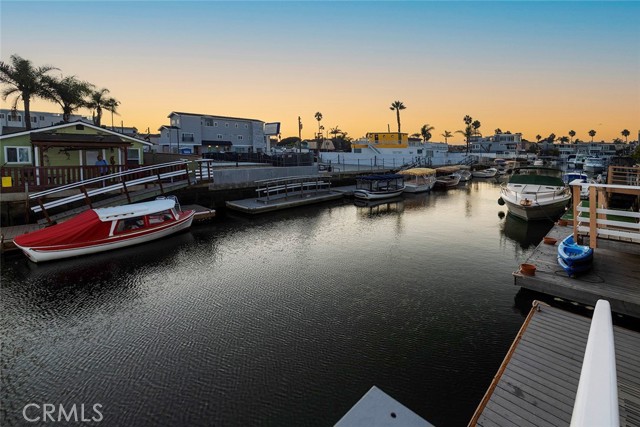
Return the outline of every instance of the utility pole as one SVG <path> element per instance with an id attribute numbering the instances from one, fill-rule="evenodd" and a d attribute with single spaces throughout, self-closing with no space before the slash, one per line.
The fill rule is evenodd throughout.
<path id="1" fill-rule="evenodd" d="M 299 153 L 301 153 L 301 131 L 303 127 L 300 116 L 298 116 L 298 120 L 299 134 Z"/>

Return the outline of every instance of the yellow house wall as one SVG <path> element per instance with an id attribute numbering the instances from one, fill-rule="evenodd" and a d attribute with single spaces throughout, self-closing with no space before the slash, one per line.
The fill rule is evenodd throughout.
<path id="1" fill-rule="evenodd" d="M 399 134 L 396 132 L 378 132 L 374 133 L 368 133 L 367 136 L 368 143 L 378 148 L 408 148 L 408 134 L 404 133 L 400 133 L 400 138 L 398 138 Z M 355 142 L 351 144 L 355 148 L 365 148 L 368 146 L 365 144 L 359 144 Z M 376 140 L 375 135 L 379 136 L 377 142 Z"/>

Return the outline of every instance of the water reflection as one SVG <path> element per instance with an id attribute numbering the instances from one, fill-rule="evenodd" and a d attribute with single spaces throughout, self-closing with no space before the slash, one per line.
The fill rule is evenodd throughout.
<path id="1" fill-rule="evenodd" d="M 544 220 L 538 221 L 525 221 L 507 213 L 501 225 L 501 232 L 508 238 L 518 243 L 521 249 L 528 249 L 533 246 L 536 247 L 553 226 L 553 222 Z"/>

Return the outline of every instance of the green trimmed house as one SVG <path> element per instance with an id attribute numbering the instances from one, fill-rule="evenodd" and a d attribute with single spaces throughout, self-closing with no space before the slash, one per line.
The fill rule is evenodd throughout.
<path id="1" fill-rule="evenodd" d="M 95 165 L 99 155 L 108 162 L 109 174 L 137 167 L 144 163 L 143 152 L 148 150 L 153 145 L 145 140 L 129 136 L 84 122 L 76 121 L 25 131 L 0 135 L 0 160 L 2 180 L 2 191 L 28 191 L 54 187 L 85 179 L 93 178 L 101 174 L 100 167 Z"/>

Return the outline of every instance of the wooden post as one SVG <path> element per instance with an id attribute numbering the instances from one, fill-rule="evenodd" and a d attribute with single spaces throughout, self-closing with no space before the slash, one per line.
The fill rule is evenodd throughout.
<path id="1" fill-rule="evenodd" d="M 579 213 L 578 208 L 581 204 L 580 191 L 581 193 L 581 185 L 574 185 L 572 191 L 573 189 L 573 234 L 574 242 L 578 243 L 578 223 Z"/>
<path id="2" fill-rule="evenodd" d="M 83 193 L 85 196 L 85 202 L 91 209 L 92 207 L 92 206 L 90 198 L 84 185 L 83 184 L 80 188 Z"/>
<path id="3" fill-rule="evenodd" d="M 597 190 L 595 186 L 590 186 L 589 191 L 589 246 L 595 249 L 597 245 L 597 217 L 596 213 L 597 205 Z"/>
<path id="4" fill-rule="evenodd" d="M 129 204 L 132 203 L 129 192 L 128 193 L 128 188 L 125 181 L 122 182 L 122 183 L 124 191 L 127 198 Z"/>
<path id="5" fill-rule="evenodd" d="M 160 187 L 161 193 L 162 194 L 164 194 L 164 191 L 161 180 L 160 174 L 158 171 L 157 175 L 158 179 L 158 183 Z"/>
<path id="6" fill-rule="evenodd" d="M 41 198 L 39 198 L 37 199 L 39 206 L 40 206 L 45 217 L 45 218 L 49 224 L 52 224 L 53 222 L 49 216 L 46 210 Z"/>

